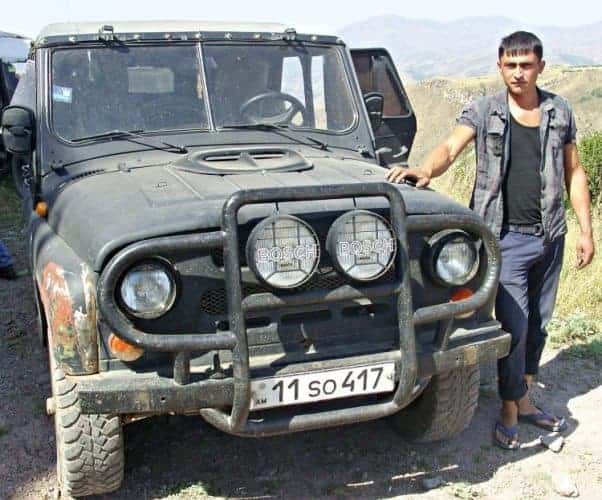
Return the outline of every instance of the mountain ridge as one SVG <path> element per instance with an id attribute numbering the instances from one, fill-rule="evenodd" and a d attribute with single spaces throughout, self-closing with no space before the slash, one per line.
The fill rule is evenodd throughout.
<path id="1" fill-rule="evenodd" d="M 552 65 L 602 65 L 602 20 L 586 25 L 571 27 L 559 27 L 526 23 L 502 16 L 484 16 L 466 17 L 447 22 L 424 19 L 416 19 L 393 15 L 382 15 L 351 24 L 338 31 L 350 47 L 361 47 L 380 46 L 388 49 L 405 80 L 419 81 L 436 77 L 469 77 L 487 74 L 495 70 L 498 43 L 503 36 L 520 29 L 534 32 L 541 38 L 544 46 L 544 59 Z"/>

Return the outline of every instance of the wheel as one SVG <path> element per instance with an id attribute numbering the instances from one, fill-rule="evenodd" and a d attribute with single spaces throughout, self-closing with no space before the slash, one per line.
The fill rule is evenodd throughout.
<path id="1" fill-rule="evenodd" d="M 410 442 L 425 443 L 449 439 L 457 435 L 467 427 L 472 419 L 478 402 L 480 373 L 478 365 L 473 365 L 433 376 L 430 383 L 421 395 L 407 407 L 390 417 L 390 421 L 403 438 Z"/>
<path id="2" fill-rule="evenodd" d="M 307 122 L 307 111 L 304 105 L 295 96 L 282 92 L 272 91 L 259 94 L 245 101 L 240 107 L 240 115 L 244 118 L 251 121 L 251 123 L 270 123 L 275 124 L 282 123 L 289 124 L 299 112 L 303 123 Z M 251 108 L 266 100 L 272 100 L 286 102 L 290 103 L 290 108 L 281 114 L 270 116 L 265 116 L 258 114 L 251 113 Z"/>
<path id="3" fill-rule="evenodd" d="M 30 188 L 31 176 L 31 168 L 29 164 L 24 164 L 15 157 L 13 156 L 9 159 L 11 167 L 12 175 L 16 193 L 21 199 L 26 195 Z"/>
<path id="4" fill-rule="evenodd" d="M 52 381 L 53 395 L 55 402 L 55 427 L 57 450 L 57 477 L 62 497 L 77 497 L 111 492 L 119 488 L 123 479 L 124 465 L 124 448 L 122 428 L 119 415 L 82 414 L 76 384 L 68 380 L 60 369 L 54 368 Z"/>

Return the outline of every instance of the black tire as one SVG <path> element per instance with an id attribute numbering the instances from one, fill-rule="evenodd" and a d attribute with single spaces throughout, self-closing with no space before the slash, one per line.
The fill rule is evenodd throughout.
<path id="1" fill-rule="evenodd" d="M 55 369 L 53 376 L 53 393 L 55 401 L 55 426 L 57 449 L 57 477 L 62 498 L 77 497 L 112 492 L 121 486 L 124 470 L 124 448 L 122 428 L 119 416 L 112 415 L 84 414 L 81 411 L 76 384 L 68 380 L 60 369 Z"/>
<path id="2" fill-rule="evenodd" d="M 433 442 L 450 439 L 464 430 L 470 423 L 478 403 L 480 374 L 478 365 L 473 365 L 433 376 L 429 384 L 422 394 L 412 403 L 398 413 L 390 417 L 391 423 L 404 439 L 410 442 L 421 443 Z"/>

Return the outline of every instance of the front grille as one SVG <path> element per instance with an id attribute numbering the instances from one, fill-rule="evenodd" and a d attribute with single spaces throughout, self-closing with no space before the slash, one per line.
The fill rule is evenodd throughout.
<path id="1" fill-rule="evenodd" d="M 226 292 L 225 288 L 214 288 L 206 291 L 201 298 L 201 310 L 207 314 L 221 316 L 226 314 Z M 331 272 L 323 275 L 317 274 L 307 283 L 295 289 L 295 292 L 305 291 L 318 289 L 327 290 L 335 289 L 346 283 L 346 280 L 336 273 Z M 242 290 L 244 296 L 260 293 L 276 292 L 273 288 L 259 284 L 243 284 Z"/>
<path id="2" fill-rule="evenodd" d="M 329 270 L 322 274 L 316 273 L 309 282 L 293 290 L 297 293 L 312 290 L 333 290 L 349 282 L 343 277 L 335 272 Z M 203 312 L 210 315 L 223 316 L 227 314 L 226 297 L 226 292 L 225 288 L 215 288 L 206 291 L 201 298 L 200 305 Z M 242 290 L 244 296 L 260 293 L 277 293 L 279 292 L 267 286 L 259 284 L 243 284 Z M 390 269 L 383 277 L 378 280 L 378 282 L 387 282 L 394 279 L 394 269 Z"/>

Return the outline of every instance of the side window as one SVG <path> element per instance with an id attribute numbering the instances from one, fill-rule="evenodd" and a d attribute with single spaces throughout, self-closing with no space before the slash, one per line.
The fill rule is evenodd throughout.
<path id="1" fill-rule="evenodd" d="M 303 73 L 300 59 L 297 57 L 285 57 L 283 60 L 282 74 L 281 91 L 297 98 L 301 103 L 305 105 L 305 95 Z"/>
<path id="2" fill-rule="evenodd" d="M 300 59 L 297 57 L 284 57 L 283 62 L 282 73 L 281 92 L 289 94 L 295 97 L 305 106 L 306 106 L 303 72 Z M 302 119 L 299 113 L 291 122 L 295 125 L 301 125 Z"/>
<path id="3" fill-rule="evenodd" d="M 394 82 L 394 76 L 386 60 L 381 57 L 368 54 L 354 57 L 354 64 L 360 85 L 364 93 L 371 92 L 378 92 L 384 95 L 384 104 L 383 115 L 386 117 L 401 116 L 406 116 L 410 114 L 410 109 L 405 96 L 398 93 L 397 88 Z"/>
<path id="4" fill-rule="evenodd" d="M 324 56 L 321 55 L 312 57 L 311 64 L 311 75 L 313 98 L 313 104 L 315 128 L 320 129 L 327 129 L 328 125 L 327 118 L 326 101 L 324 75 Z"/>

